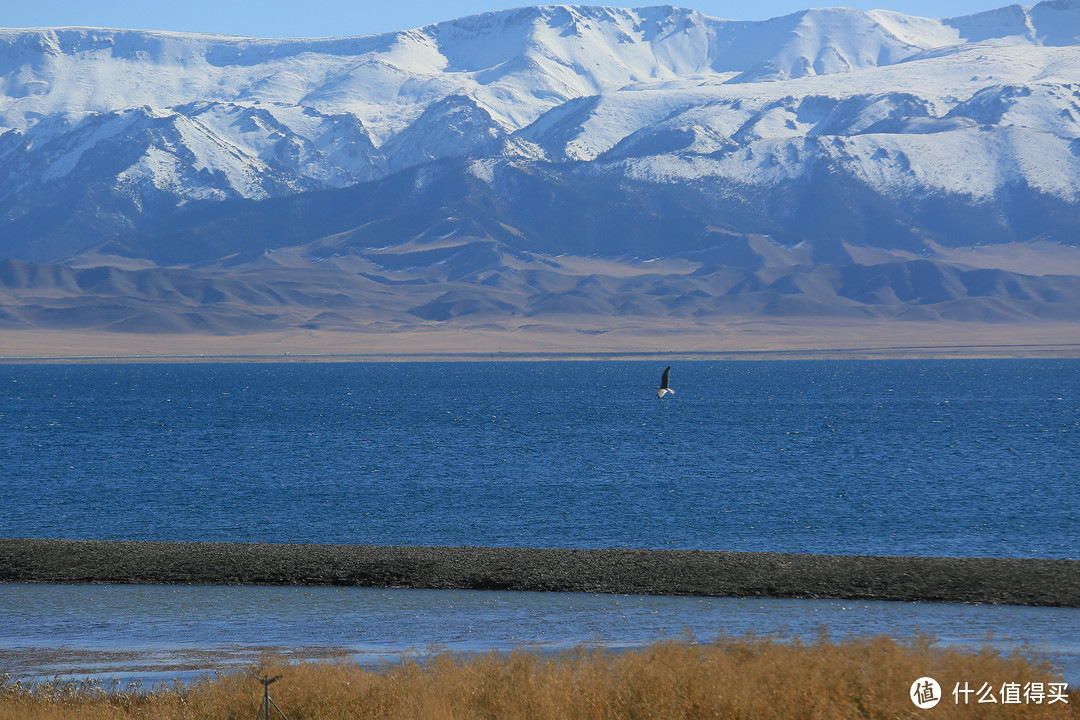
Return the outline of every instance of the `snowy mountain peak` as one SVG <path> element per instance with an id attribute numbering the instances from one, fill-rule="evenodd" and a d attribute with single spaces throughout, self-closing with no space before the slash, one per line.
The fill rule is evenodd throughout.
<path id="1" fill-rule="evenodd" d="M 115 111 L 134 106 L 171 107 L 199 100 L 262 102 L 309 106 L 327 113 L 347 112 L 362 118 L 377 138 L 386 139 L 420 115 L 420 106 L 463 91 L 471 94 L 504 125 L 516 129 L 534 121 L 543 111 L 573 98 L 616 91 L 626 86 L 697 77 L 759 82 L 840 73 L 898 63 L 931 49 L 975 42 L 1062 46 L 1078 43 L 1080 15 L 1076 0 L 1047 0 L 1028 10 L 1018 6 L 947 20 L 918 18 L 882 11 L 865 12 L 841 8 L 809 10 L 761 22 L 727 21 L 673 6 L 628 9 L 598 6 L 549 5 L 486 13 L 401 32 L 354 38 L 270 40 L 209 35 L 84 28 L 0 30 L 0 128 L 27 128 L 45 117 Z"/>
<path id="2" fill-rule="evenodd" d="M 1045 0 L 1028 9 L 1017 4 L 971 15 L 952 18 L 943 21 L 944 25 L 956 29 L 961 41 L 972 42 L 1031 44 L 1062 47 L 1077 44 L 1080 40 L 1080 3 L 1075 0 Z"/>
<path id="3" fill-rule="evenodd" d="M 843 235 L 850 242 L 894 243 L 919 248 L 929 236 L 944 245 L 991 220 L 1004 237 L 1025 239 L 1062 230 L 1028 218 L 1032 207 L 1080 200 L 1080 52 L 1080 0 L 1047 0 L 1027 9 L 1016 5 L 964 17 L 931 20 L 883 10 L 811 9 L 760 22 L 724 20 L 672 5 L 631 9 L 589 5 L 544 5 L 480 14 L 393 33 L 362 37 L 273 40 L 194 34 L 79 28 L 0 30 L 0 224 L 19 247 L 43 247 L 35 258 L 65 256 L 113 234 L 151 226 L 194 203 L 264 199 L 387 181 L 420 167 L 412 190 L 456 185 L 421 182 L 432 168 L 467 160 L 496 189 L 507 168 L 531 168 L 524 176 L 565 184 L 619 176 L 631 185 L 692 188 L 717 206 L 750 193 L 729 215 L 709 218 L 710 226 L 777 237 L 793 242 Z M 942 198 L 965 207 L 995 207 L 953 227 L 942 217 L 920 218 Z M 836 197 L 796 200 L 797 188 L 835 189 Z M 818 209 L 837 204 L 835 218 L 871 213 L 874 219 L 840 223 Z M 513 203 L 492 196 L 492 208 Z"/>

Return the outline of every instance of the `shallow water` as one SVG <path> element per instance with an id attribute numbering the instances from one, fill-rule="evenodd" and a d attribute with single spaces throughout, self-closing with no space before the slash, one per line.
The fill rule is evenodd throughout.
<path id="1" fill-rule="evenodd" d="M 439 645 L 455 651 L 522 648 L 561 649 L 588 643 L 625 648 L 687 633 L 703 641 L 722 633 L 739 636 L 748 632 L 815 638 L 823 625 L 832 636 L 887 634 L 902 638 L 928 633 L 944 645 L 997 648 L 1005 653 L 1026 648 L 1043 654 L 1064 671 L 1068 682 L 1080 686 L 1080 609 L 953 604 L 630 596 L 548 593 L 417 590 L 351 588 L 127 586 L 0 584 L 0 647 L 0 669 L 19 677 L 64 675 L 153 680 L 190 677 L 216 668 L 231 668 L 255 658 L 261 648 L 282 648 L 308 658 L 339 650 L 366 663 L 394 659 Z"/>

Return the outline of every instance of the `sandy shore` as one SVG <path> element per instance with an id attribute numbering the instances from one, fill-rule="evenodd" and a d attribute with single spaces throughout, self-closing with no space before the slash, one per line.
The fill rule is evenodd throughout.
<path id="1" fill-rule="evenodd" d="M 297 329 L 251 335 L 145 334 L 92 331 L 0 329 L 0 363 L 77 362 L 313 362 L 360 361 L 566 359 L 652 359 L 661 355 L 669 359 L 743 360 L 823 358 L 1080 358 L 1080 323 L 1005 323 L 874 321 L 776 320 L 731 319 L 706 322 L 679 318 L 638 319 L 573 316 L 568 318 L 512 319 L 478 325 L 428 323 L 412 328 L 387 328 L 353 332 Z"/>
<path id="2" fill-rule="evenodd" d="M 447 589 L 546 591 L 632 594 L 960 602 L 1042 606 L 1080 607 L 1080 560 L 836 556 L 771 553 L 606 549 L 591 550 L 500 548 L 412 547 L 0 539 L 0 581 L 56 583 L 285 585 L 323 585 Z"/>

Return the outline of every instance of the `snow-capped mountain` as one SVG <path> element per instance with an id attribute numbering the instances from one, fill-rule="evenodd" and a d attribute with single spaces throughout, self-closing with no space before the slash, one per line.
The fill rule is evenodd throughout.
<path id="1" fill-rule="evenodd" d="M 948 284 L 950 301 L 979 294 L 954 274 L 979 269 L 1016 273 L 1042 264 L 962 251 L 973 246 L 1027 243 L 1025 253 L 1050 253 L 1064 276 L 1079 274 L 1080 200 L 1080 0 L 1047 0 L 964 17 L 932 19 L 840 8 L 809 10 L 762 22 L 730 22 L 686 9 L 543 6 L 488 13 L 396 33 L 364 37 L 281 40 L 84 28 L 0 30 L 0 257 L 33 263 L 107 264 L 122 256 L 157 265 L 202 265 L 217 272 L 287 256 L 296 259 L 362 258 L 368 274 L 405 289 L 427 281 L 474 299 L 448 313 L 493 312 L 528 314 L 535 307 L 569 307 L 548 294 L 569 293 L 581 279 L 514 286 L 518 295 L 495 303 L 498 276 L 572 266 L 556 256 L 656 259 L 679 255 L 693 274 L 736 272 L 738 282 L 654 285 L 653 293 L 702 313 L 735 311 L 715 298 L 773 286 L 782 274 L 791 287 L 820 289 L 812 307 L 865 311 L 872 298 L 890 297 L 895 315 L 926 293 L 901 299 L 896 287 L 852 294 L 816 267 L 901 267 L 874 277 Z M 1003 295 L 1008 318 L 1068 316 L 1080 303 L 1073 281 L 1019 280 Z M 50 275 L 40 270 L 0 270 L 0 289 L 26 298 L 26 277 Z M 491 252 L 415 254 L 474 242 L 492 243 Z M 415 277 L 383 260 L 397 254 L 432 272 Z M 602 314 L 621 311 L 601 293 L 580 304 Z M 943 263 L 959 269 L 911 275 L 913 262 Z M 9 310 L 9 324 L 44 321 Z M 73 288 L 73 270 L 51 274 Z M 646 311 L 661 316 L 672 309 L 662 304 Z M 441 319 L 430 307 L 413 316 Z"/>

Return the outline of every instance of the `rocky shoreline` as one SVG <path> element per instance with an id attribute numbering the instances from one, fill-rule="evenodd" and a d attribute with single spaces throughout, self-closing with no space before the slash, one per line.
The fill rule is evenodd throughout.
<path id="1" fill-rule="evenodd" d="M 1080 607 L 1080 560 L 856 556 L 677 550 L 484 548 L 474 547 L 404 547 L 234 543 L 1 539 L 0 544 L 0 582 L 146 584 L 311 585 L 569 592 L 737 597 L 812 598 L 980 603 L 1043 606 Z"/>

